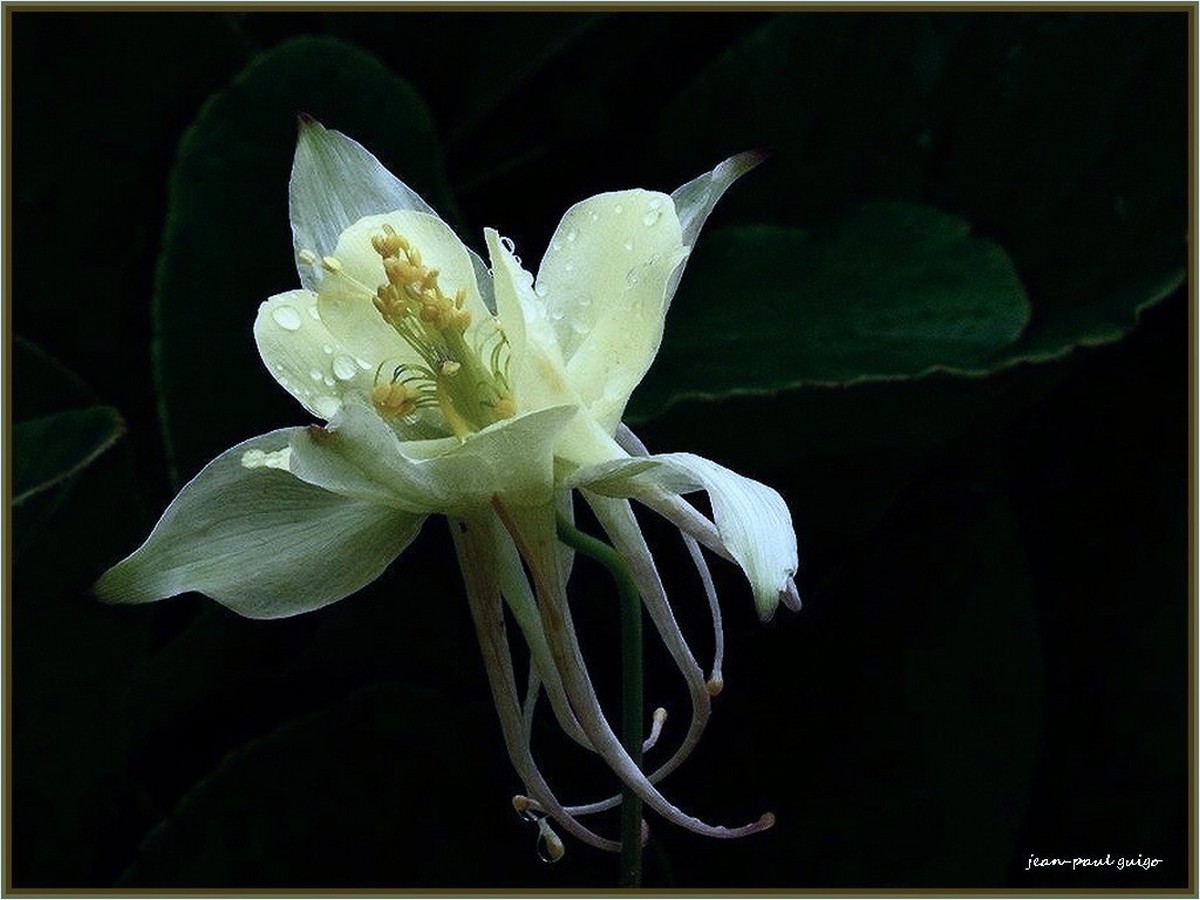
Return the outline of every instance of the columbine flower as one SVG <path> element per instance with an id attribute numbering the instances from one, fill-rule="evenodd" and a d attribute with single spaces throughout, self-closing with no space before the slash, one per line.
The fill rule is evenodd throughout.
<path id="1" fill-rule="evenodd" d="M 733 830 L 705 824 L 675 808 L 654 785 L 686 759 L 709 718 L 710 698 L 722 687 L 720 621 L 709 573 L 697 542 L 744 569 L 762 618 L 769 618 L 780 600 L 796 609 L 796 542 L 788 511 L 777 492 L 686 452 L 651 456 L 620 422 L 628 399 L 658 351 L 665 314 L 696 236 L 723 190 L 759 160 L 753 155 L 736 156 L 669 195 L 640 189 L 600 194 L 567 210 L 535 277 L 523 269 L 511 242 L 486 229 L 490 270 L 427 205 L 355 141 L 308 120 L 302 126 L 290 184 L 291 215 L 301 288 L 275 296 L 261 305 L 253 331 L 264 363 L 280 384 L 325 425 L 282 429 L 245 441 L 217 457 L 181 490 L 142 547 L 102 576 L 96 592 L 110 602 L 141 603 L 196 590 L 251 618 L 300 614 L 339 600 L 372 581 L 411 542 L 429 513 L 448 516 L 507 748 L 527 793 L 514 801 L 519 810 L 550 817 L 591 846 L 618 849 L 579 822 L 580 815 L 616 806 L 617 797 L 582 806 L 563 807 L 541 774 L 531 753 L 529 724 L 542 691 L 566 733 L 597 755 L 651 808 L 669 820 L 704 835 L 731 837 L 770 827 L 771 815 Z M 556 539 L 556 515 L 570 516 L 575 488 L 592 508 L 613 545 L 628 561 L 651 619 L 691 690 L 692 722 L 679 748 L 652 773 L 644 774 L 625 751 L 600 707 L 576 639 L 566 594 L 572 554 Z M 705 678 L 677 625 L 628 499 L 633 497 L 679 526 L 706 587 L 717 633 L 716 660 Z M 532 654 L 527 697 L 519 697 L 501 610 L 506 602 Z M 712 521 L 679 496 L 698 489 L 709 493 Z M 660 711 L 648 745 L 662 727 Z"/>

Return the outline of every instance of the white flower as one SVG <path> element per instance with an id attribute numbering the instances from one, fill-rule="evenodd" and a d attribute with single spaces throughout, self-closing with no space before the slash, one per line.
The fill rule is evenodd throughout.
<path id="1" fill-rule="evenodd" d="M 616 805 L 617 797 L 582 807 L 563 807 L 531 757 L 528 723 L 542 689 L 566 732 L 605 761 L 651 808 L 680 825 L 713 836 L 735 836 L 770 826 L 769 816 L 736 830 L 709 826 L 678 811 L 653 786 L 687 757 L 708 720 L 710 696 L 721 689 L 719 611 L 698 542 L 743 568 L 765 620 L 781 600 L 795 608 L 796 542 L 788 510 L 777 492 L 686 452 L 651 456 L 620 422 L 626 403 L 657 353 L 669 304 L 699 229 L 723 191 L 758 159 L 748 154 L 733 158 L 669 195 L 639 189 L 602 194 L 574 205 L 562 218 L 535 278 L 522 268 L 511 242 L 486 229 L 490 268 L 417 196 L 357 143 L 312 121 L 303 122 L 290 185 L 291 215 L 301 287 L 273 297 L 261 305 L 253 330 L 264 364 L 280 384 L 326 425 L 284 429 L 250 439 L 221 454 L 182 489 L 142 547 L 103 575 L 95 590 L 108 602 L 141 603 L 196 590 L 251 618 L 274 618 L 310 611 L 343 598 L 375 579 L 413 538 L 429 513 L 449 517 L 509 754 L 527 790 L 517 807 L 551 817 L 588 844 L 616 849 L 579 822 L 579 815 Z M 556 539 L 556 512 L 570 518 L 573 490 L 578 488 L 635 574 L 647 611 L 690 688 L 693 720 L 680 749 L 648 776 L 633 764 L 600 709 L 572 627 L 566 592 L 572 554 Z M 680 527 L 708 591 L 718 635 L 717 659 L 707 679 L 682 638 L 628 499 L 635 498 Z M 507 603 L 533 654 L 530 691 L 521 707 L 504 630 L 503 603 Z M 703 516 L 679 495 L 707 491 L 714 519 Z"/>

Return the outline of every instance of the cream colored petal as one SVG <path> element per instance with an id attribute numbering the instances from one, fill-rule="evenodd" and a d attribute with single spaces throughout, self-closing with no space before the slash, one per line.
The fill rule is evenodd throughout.
<path id="1" fill-rule="evenodd" d="M 673 274 L 687 254 L 672 199 L 664 194 L 639 189 L 598 195 L 573 206 L 564 216 L 540 265 L 535 291 L 545 302 L 565 359 L 567 375 L 589 411 L 610 433 L 617 427 L 632 389 L 641 381 L 661 343 L 668 288 Z"/>
<path id="2" fill-rule="evenodd" d="M 788 508 L 778 493 L 765 485 L 737 474 L 705 458 L 690 453 L 671 453 L 608 462 L 578 470 L 564 483 L 564 487 L 584 487 L 601 495 L 652 499 L 665 493 L 682 494 L 704 489 L 708 494 L 713 508 L 713 517 L 722 547 L 743 569 L 752 587 L 760 616 L 765 620 L 772 616 L 783 594 L 794 589 L 792 579 L 798 567 L 797 541 Z"/>
<path id="3" fill-rule="evenodd" d="M 367 361 L 350 353 L 335 339 L 319 316 L 316 295 L 306 290 L 295 290 L 276 295 L 260 305 L 254 328 L 255 341 L 264 363 L 274 378 L 312 414 L 326 420 L 334 417 L 347 393 L 368 397 L 374 378 L 374 367 Z"/>
<path id="4" fill-rule="evenodd" d="M 289 188 L 289 204 L 294 246 L 298 258 L 305 250 L 321 256 L 333 253 L 339 236 L 350 225 L 364 217 L 396 210 L 411 210 L 437 216 L 435 211 L 414 191 L 392 174 L 362 145 L 338 131 L 328 129 L 309 117 L 302 117 Z M 302 264 L 298 266 L 302 285 L 315 291 L 322 280 L 323 270 Z M 487 270 L 480 257 L 467 250 L 487 298 L 489 294 L 485 284 Z"/>
<path id="5" fill-rule="evenodd" d="M 334 492 L 421 513 L 469 514 L 489 506 L 495 494 L 507 497 L 517 504 L 544 502 L 553 494 L 553 447 L 560 431 L 576 412 L 570 407 L 557 407 L 498 422 L 461 442 L 456 438 L 402 443 L 371 407 L 347 403 L 328 429 L 311 428 L 292 435 L 290 470 L 303 480 Z"/>
<path id="6" fill-rule="evenodd" d="M 424 265 L 439 272 L 439 285 L 445 295 L 453 297 L 460 288 L 465 292 L 464 306 L 472 312 L 472 323 L 467 332 L 468 342 L 477 342 L 476 331 L 490 322 L 491 316 L 480 297 L 473 264 L 464 246 L 447 226 L 435 217 L 424 213 L 403 210 L 359 219 L 342 233 L 333 254 L 338 272 L 327 273 L 320 286 L 318 304 L 321 316 L 333 335 L 360 357 L 389 370 L 398 365 L 420 363 L 420 357 L 383 318 L 373 303 L 376 290 L 387 282 L 382 260 L 371 244 L 372 237 L 381 234 L 386 223 L 407 239 L 419 250 Z"/>
<path id="7" fill-rule="evenodd" d="M 190 591 L 202 592 L 238 613 L 251 618 L 277 618 L 309 611 L 343 598 L 375 579 L 418 533 L 423 517 L 334 494 L 299 480 L 279 465 L 261 461 L 275 458 L 299 429 L 283 429 L 243 442 L 220 455 L 189 482 L 173 500 L 143 546 L 102 576 L 94 590 L 105 602 L 145 603 Z"/>

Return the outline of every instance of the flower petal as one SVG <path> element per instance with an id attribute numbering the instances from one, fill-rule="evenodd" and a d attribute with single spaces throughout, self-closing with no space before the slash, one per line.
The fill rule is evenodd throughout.
<path id="1" fill-rule="evenodd" d="M 316 294 L 306 290 L 295 290 L 276 295 L 260 305 L 254 328 L 255 340 L 263 361 L 273 377 L 313 415 L 328 420 L 336 414 L 347 392 L 369 397 L 374 377 L 373 366 L 350 353 L 333 336 L 318 314 Z"/>
<path id="2" fill-rule="evenodd" d="M 481 300 L 475 273 L 467 250 L 448 226 L 434 216 L 413 211 L 395 211 L 361 218 L 341 232 L 332 254 L 341 268 L 337 274 L 327 274 L 319 290 L 318 308 L 331 333 L 358 356 L 371 362 L 373 368 L 385 363 L 390 368 L 403 363 L 420 363 L 420 357 L 383 318 L 373 303 L 376 289 L 387 282 L 382 259 L 372 246 L 372 236 L 383 234 L 383 225 L 389 225 L 418 248 L 425 266 L 439 271 L 439 284 L 445 294 L 452 297 L 461 288 L 465 293 L 465 307 L 472 313 L 472 324 L 467 333 L 469 341 L 492 315 Z"/>
<path id="3" fill-rule="evenodd" d="M 418 533 L 423 517 L 336 495 L 301 481 L 280 467 L 278 453 L 298 429 L 282 429 L 241 443 L 214 459 L 179 492 L 142 547 L 104 574 L 94 588 L 100 598 L 111 603 L 144 603 L 191 591 L 202 592 L 240 614 L 252 618 L 279 618 L 313 610 L 349 595 L 375 579 Z"/>
<path id="4" fill-rule="evenodd" d="M 331 254 L 342 232 L 362 217 L 399 210 L 411 210 L 436 216 L 436 212 L 415 192 L 393 175 L 368 151 L 357 142 L 335 130 L 329 130 L 311 118 L 305 117 L 301 120 L 299 137 L 289 185 L 289 202 L 294 248 L 298 258 L 303 250 L 308 250 L 322 256 Z M 314 291 L 322 279 L 322 271 L 301 264 L 298 268 L 302 285 Z M 487 268 L 476 254 L 467 250 L 481 285 L 487 282 Z"/>
<path id="5" fill-rule="evenodd" d="M 672 199 L 664 194 L 640 190 L 601 194 L 573 206 L 564 216 L 539 267 L 536 293 L 544 298 L 562 350 L 568 378 L 590 412 L 611 434 L 618 424 L 629 395 L 650 366 L 661 342 L 668 287 L 673 273 L 687 255 Z"/>
<path id="6" fill-rule="evenodd" d="M 616 497 L 633 497 L 652 504 L 665 493 L 682 494 L 698 490 L 706 490 L 711 501 L 716 528 L 723 547 L 742 568 L 751 584 L 760 616 L 765 621 L 772 616 L 783 592 L 787 591 L 798 566 L 797 543 L 788 508 L 778 493 L 765 485 L 744 477 L 700 456 L 687 453 L 671 453 L 607 462 L 577 470 L 566 482 L 565 487 L 584 487 L 595 493 Z"/>
<path id="7" fill-rule="evenodd" d="M 347 402 L 327 430 L 315 427 L 292 432 L 290 469 L 299 478 L 334 492 L 419 513 L 466 514 L 489 505 L 497 493 L 518 504 L 548 502 L 553 492 L 553 448 L 559 432 L 576 415 L 573 407 L 556 407 L 504 420 L 460 441 L 456 438 L 402 442 L 372 408 Z"/>

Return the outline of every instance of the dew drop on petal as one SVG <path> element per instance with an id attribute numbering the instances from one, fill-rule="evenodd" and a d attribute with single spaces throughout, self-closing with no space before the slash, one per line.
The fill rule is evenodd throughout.
<path id="1" fill-rule="evenodd" d="M 574 242 L 577 238 L 577 231 L 573 229 L 567 233 L 566 238 L 567 242 Z"/>
<path id="2" fill-rule="evenodd" d="M 314 304 L 309 306 L 307 310 L 310 317 L 314 320 L 320 322 L 321 320 L 320 314 L 317 306 Z"/>
<path id="3" fill-rule="evenodd" d="M 325 354 L 333 354 L 333 348 L 331 344 L 326 344 L 321 348 Z"/>
<path id="4" fill-rule="evenodd" d="M 348 356 L 342 355 L 338 355 L 333 361 L 332 367 L 334 376 L 343 381 L 353 379 L 357 373 L 357 368 L 353 359 Z"/>
<path id="5" fill-rule="evenodd" d="M 313 407 L 319 416 L 326 419 L 332 418 L 337 412 L 340 407 L 340 403 L 336 398 L 328 396 L 321 396 L 314 401 Z"/>
<path id="6" fill-rule="evenodd" d="M 500 241 L 502 245 L 509 253 L 513 253 L 515 250 L 515 242 L 510 238 L 501 236 Z"/>
<path id="7" fill-rule="evenodd" d="M 326 375 L 323 379 L 324 385 L 328 388 L 333 388 L 335 382 L 332 376 Z"/>
<path id="8" fill-rule="evenodd" d="M 661 213 L 654 209 L 651 209 L 643 216 L 642 221 L 645 226 L 653 226 L 661 219 Z"/>
<path id="9" fill-rule="evenodd" d="M 564 266 L 565 271 L 570 272 L 574 271 L 575 267 L 573 263 L 568 263 Z"/>
<path id="10" fill-rule="evenodd" d="M 373 368 L 371 364 L 365 360 L 357 357 L 356 361 L 360 368 L 365 371 Z"/>
<path id="11" fill-rule="evenodd" d="M 623 245 L 624 250 L 629 251 L 633 251 L 633 243 L 630 241 L 626 241 Z"/>
<path id="12" fill-rule="evenodd" d="M 598 221 L 600 217 L 596 211 L 592 211 L 590 214 L 590 221 Z"/>
<path id="13" fill-rule="evenodd" d="M 561 250 L 562 246 L 561 242 L 557 241 L 553 241 L 551 247 L 555 250 Z"/>
<path id="14" fill-rule="evenodd" d="M 319 382 L 322 380 L 322 372 L 315 368 L 310 371 L 309 375 L 314 381 Z"/>
<path id="15" fill-rule="evenodd" d="M 538 297 L 545 298 L 548 292 L 547 288 L 543 285 L 538 284 L 535 289 L 535 293 Z"/>
<path id="16" fill-rule="evenodd" d="M 273 319 L 278 326 L 288 331 L 295 331 L 299 329 L 301 325 L 301 320 L 300 315 L 293 307 L 285 305 L 279 305 L 271 313 Z"/>
<path id="17" fill-rule="evenodd" d="M 587 335 L 590 331 L 591 327 L 590 323 L 583 317 L 576 317 L 571 324 L 572 330 L 577 334 L 581 336 Z"/>

